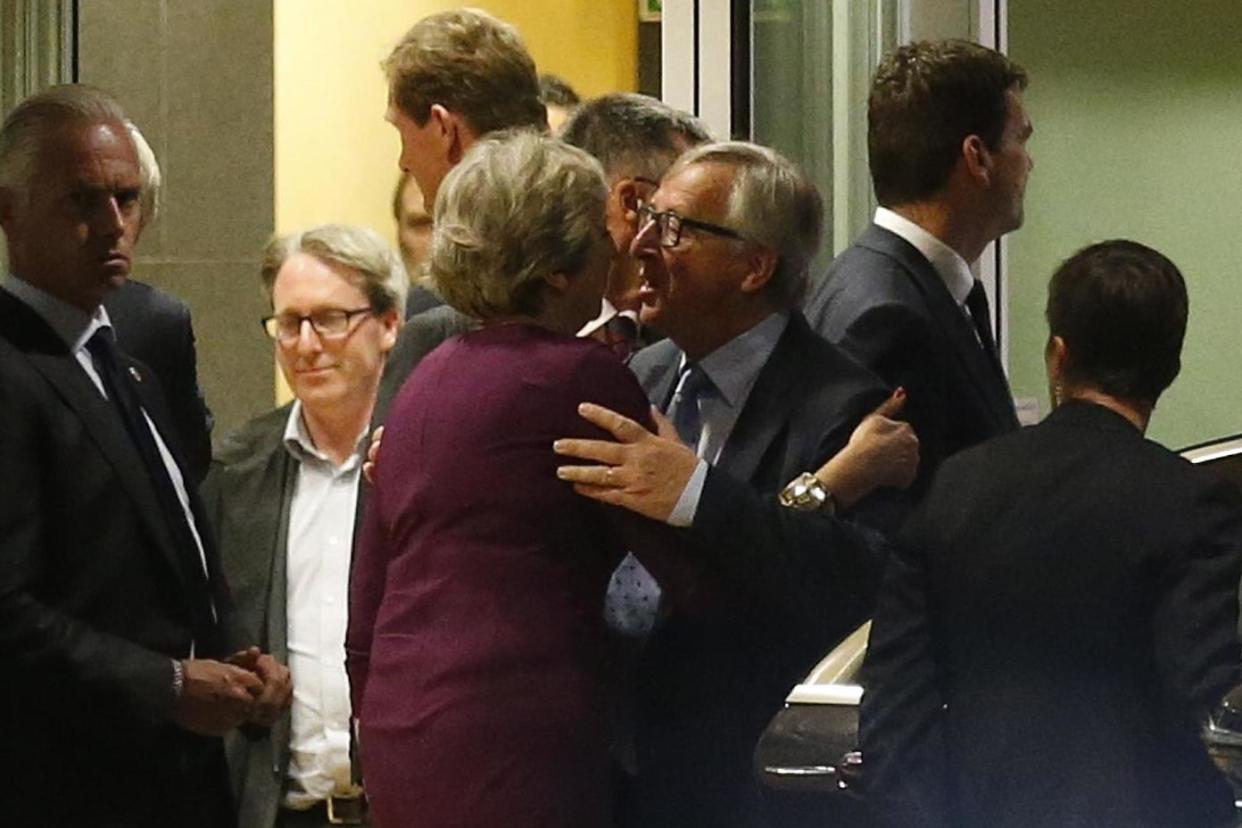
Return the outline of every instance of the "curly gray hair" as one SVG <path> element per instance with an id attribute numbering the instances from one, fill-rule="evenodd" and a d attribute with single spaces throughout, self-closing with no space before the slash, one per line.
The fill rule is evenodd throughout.
<path id="1" fill-rule="evenodd" d="M 537 314 L 543 306 L 545 277 L 555 273 L 576 273 L 583 267 L 592 248 L 605 231 L 604 208 L 607 192 L 600 164 L 586 152 L 536 132 L 525 130 L 500 133 L 474 146 L 446 178 L 436 202 L 431 253 L 425 267 L 446 302 L 467 315 L 483 319 L 505 316 Z"/>

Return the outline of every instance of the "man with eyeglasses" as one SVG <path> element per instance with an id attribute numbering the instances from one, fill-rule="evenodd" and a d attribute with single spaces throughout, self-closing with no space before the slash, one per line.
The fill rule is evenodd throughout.
<path id="1" fill-rule="evenodd" d="M 594 466 L 564 466 L 557 472 L 582 494 L 680 527 L 705 568 L 699 595 L 713 611 L 689 616 L 664 605 L 641 570 L 618 571 L 609 590 L 609 603 L 648 638 L 638 668 L 635 811 L 631 824 L 645 826 L 756 826 L 766 824 L 751 765 L 756 740 L 794 682 L 871 611 L 885 557 L 883 543 L 842 515 L 859 512 L 859 466 L 845 461 L 830 490 L 807 473 L 833 458 L 849 458 L 851 431 L 889 395 L 876 376 L 812 331 L 795 307 L 820 238 L 822 210 L 819 194 L 790 162 L 767 148 L 736 142 L 701 146 L 680 157 L 639 212 L 643 220 L 632 248 L 642 267 L 642 320 L 669 338 L 640 352 L 630 362 L 650 398 L 672 420 L 658 437 L 608 410 L 584 405 L 584 417 L 611 432 L 619 441 L 560 440 L 556 451 L 597 462 Z"/>
<path id="2" fill-rule="evenodd" d="M 408 280 L 398 255 L 372 230 L 342 225 L 325 225 L 271 241 L 264 254 L 260 277 L 273 306 L 262 326 L 275 343 L 276 359 L 295 397 L 293 402 L 257 418 L 221 441 L 204 489 L 209 513 L 215 517 L 225 570 L 236 602 L 238 624 L 292 669 L 295 693 L 291 711 L 268 732 L 238 734 L 225 744 L 239 797 L 239 824 L 253 828 L 368 823 L 351 764 L 349 688 L 344 663 L 348 579 L 362 459 L 380 376 L 401 324 Z"/>

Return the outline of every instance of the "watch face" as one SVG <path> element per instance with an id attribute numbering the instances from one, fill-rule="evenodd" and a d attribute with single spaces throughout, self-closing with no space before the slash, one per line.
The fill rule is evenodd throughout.
<path id="1" fill-rule="evenodd" d="M 802 511 L 811 511 L 823 508 L 830 502 L 830 495 L 819 480 L 813 474 L 803 473 L 784 488 L 779 497 L 780 503 L 787 507 Z"/>

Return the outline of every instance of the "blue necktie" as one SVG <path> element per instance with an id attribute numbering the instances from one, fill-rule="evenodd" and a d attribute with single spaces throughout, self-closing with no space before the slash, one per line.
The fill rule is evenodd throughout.
<path id="1" fill-rule="evenodd" d="M 628 553 L 613 574 L 608 587 L 605 604 L 605 619 L 609 628 L 628 638 L 642 639 L 649 635 L 659 615 L 661 590 L 653 577 L 632 554 Z M 699 400 L 702 394 L 713 386 L 710 380 L 698 365 L 688 364 L 683 370 L 670 407 L 673 423 L 681 439 L 696 452 L 702 428 Z"/>

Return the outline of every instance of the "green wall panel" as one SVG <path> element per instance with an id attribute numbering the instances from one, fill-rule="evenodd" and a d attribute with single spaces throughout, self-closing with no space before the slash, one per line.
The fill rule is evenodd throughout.
<path id="1" fill-rule="evenodd" d="M 1036 166 L 1028 186 L 1025 227 L 1010 237 L 1010 369 L 1015 395 L 1038 397 L 1047 412 L 1042 350 L 1046 335 L 1043 313 L 1048 278 L 1061 260 L 1088 242 L 1117 237 L 1133 238 L 1163 251 L 1184 271 L 1190 292 L 1191 313 L 1181 375 L 1158 406 L 1149 436 L 1173 448 L 1242 430 L 1242 0 L 1090 0 L 1010 0 L 1010 52 L 1032 75 L 1027 100 L 1036 130 L 1031 149 Z"/>

